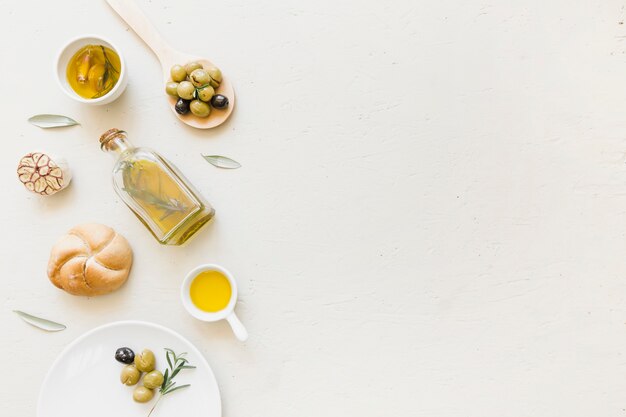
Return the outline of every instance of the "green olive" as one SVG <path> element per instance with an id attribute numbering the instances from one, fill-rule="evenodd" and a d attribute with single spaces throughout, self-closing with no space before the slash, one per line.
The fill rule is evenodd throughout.
<path id="1" fill-rule="evenodd" d="M 180 82 L 186 79 L 187 73 L 185 69 L 180 65 L 173 65 L 170 72 L 172 80 L 172 81 L 176 82 Z"/>
<path id="2" fill-rule="evenodd" d="M 221 84 L 222 80 L 222 74 L 219 68 L 215 67 L 210 67 L 206 70 L 211 78 L 211 85 L 216 88 Z"/>
<path id="3" fill-rule="evenodd" d="M 142 372 L 152 372 L 155 368 L 155 356 L 153 352 L 148 349 L 144 349 L 143 351 L 135 356 L 134 363 L 137 369 Z"/>
<path id="4" fill-rule="evenodd" d="M 139 386 L 134 390 L 133 394 L 133 398 L 136 402 L 143 403 L 150 401 L 153 398 L 154 394 L 153 390 L 149 389 L 144 386 Z"/>
<path id="5" fill-rule="evenodd" d="M 201 69 L 202 67 L 202 65 L 200 63 L 196 62 L 191 62 L 185 65 L 186 74 L 189 75 L 195 70 L 197 69 Z"/>
<path id="6" fill-rule="evenodd" d="M 122 370 L 120 377 L 120 381 L 124 384 L 128 386 L 132 386 L 138 383 L 141 376 L 141 372 L 133 365 L 126 365 Z"/>
<path id="7" fill-rule="evenodd" d="M 193 84 L 191 82 L 187 81 L 183 81 L 178 84 L 177 89 L 177 95 L 181 98 L 185 99 L 186 100 L 190 100 L 194 98 L 195 88 Z"/>
<path id="8" fill-rule="evenodd" d="M 190 104 L 190 109 L 193 114 L 197 116 L 202 118 L 210 116 L 209 115 L 211 110 L 209 104 L 206 103 L 200 100 L 193 100 Z"/>
<path id="9" fill-rule="evenodd" d="M 194 86 L 199 87 L 201 87 L 210 83 L 211 82 L 211 78 L 208 72 L 203 69 L 196 69 L 191 73 L 189 77 Z"/>
<path id="10" fill-rule="evenodd" d="M 167 94 L 176 97 L 178 97 L 177 88 L 179 84 L 176 82 L 169 82 L 165 84 L 167 85 L 166 86 L 165 90 Z"/>
<path id="11" fill-rule="evenodd" d="M 144 376 L 143 382 L 143 386 L 149 389 L 154 389 L 161 386 L 163 384 L 164 378 L 163 374 L 159 370 L 155 370 L 150 372 Z"/>
<path id="12" fill-rule="evenodd" d="M 199 89 L 198 90 L 197 94 L 199 99 L 205 102 L 209 102 L 215 93 L 214 88 L 209 85 Z"/>

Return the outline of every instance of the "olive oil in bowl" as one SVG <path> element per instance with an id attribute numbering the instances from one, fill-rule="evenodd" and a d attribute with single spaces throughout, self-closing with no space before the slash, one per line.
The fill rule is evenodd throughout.
<path id="1" fill-rule="evenodd" d="M 112 49 L 103 45 L 93 45 L 89 44 L 79 49 L 68 62 L 66 75 L 69 84 L 76 94 L 85 99 L 94 99 L 102 97 L 110 92 L 115 86 L 119 80 L 121 72 L 121 61 L 119 55 Z"/>

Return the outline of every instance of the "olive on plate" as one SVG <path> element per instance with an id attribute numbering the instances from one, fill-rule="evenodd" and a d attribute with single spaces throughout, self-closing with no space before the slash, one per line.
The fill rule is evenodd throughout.
<path id="1" fill-rule="evenodd" d="M 134 363 L 137 369 L 142 372 L 152 372 L 155 368 L 156 362 L 154 353 L 148 349 L 144 349 L 141 353 L 137 354 L 134 359 Z"/>
<path id="2" fill-rule="evenodd" d="M 164 379 L 164 375 L 158 370 L 153 370 L 145 375 L 143 381 L 143 386 L 149 389 L 155 389 L 159 387 L 163 384 Z"/>
<path id="3" fill-rule="evenodd" d="M 126 365 L 122 370 L 120 376 L 120 380 L 123 384 L 128 386 L 132 386 L 138 383 L 141 377 L 141 372 L 133 365 Z"/>
<path id="4" fill-rule="evenodd" d="M 143 403 L 150 401 L 153 398 L 154 394 L 153 390 L 147 388 L 143 386 L 136 387 L 133 393 L 133 398 L 136 402 Z"/>
<path id="5" fill-rule="evenodd" d="M 115 354 L 115 358 L 118 362 L 126 364 L 130 364 L 134 362 L 135 356 L 133 350 L 127 347 L 122 347 L 117 349 Z"/>

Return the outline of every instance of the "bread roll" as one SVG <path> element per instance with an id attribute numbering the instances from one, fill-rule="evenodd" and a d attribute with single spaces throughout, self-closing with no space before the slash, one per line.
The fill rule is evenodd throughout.
<path id="1" fill-rule="evenodd" d="M 48 277 L 55 286 L 73 295 L 94 296 L 109 293 L 117 289 L 126 282 L 132 265 L 132 250 L 126 239 L 107 226 L 93 223 L 76 226 L 58 240 L 52 249 L 48 265 Z"/>

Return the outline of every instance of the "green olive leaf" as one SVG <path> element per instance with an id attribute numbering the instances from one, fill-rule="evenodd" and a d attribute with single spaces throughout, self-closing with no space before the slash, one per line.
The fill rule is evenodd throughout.
<path id="1" fill-rule="evenodd" d="M 40 329 L 51 332 L 63 331 L 66 327 L 65 325 L 58 323 L 45 319 L 31 315 L 22 311 L 14 310 L 14 314 L 15 313 L 24 321 L 29 324 Z"/>
<path id="2" fill-rule="evenodd" d="M 45 129 L 56 127 L 74 126 L 80 124 L 75 120 L 66 116 L 62 116 L 57 114 L 38 114 L 38 115 L 31 117 L 28 121 L 38 127 Z"/>
<path id="3" fill-rule="evenodd" d="M 79 125 L 79 123 L 72 119 L 66 116 L 49 114 L 40 114 L 32 117 L 28 119 L 30 123 L 41 128 L 53 128 L 71 126 L 75 125 Z"/>
<path id="4" fill-rule="evenodd" d="M 167 394 L 169 394 L 177 390 L 178 390 L 189 387 L 190 385 L 191 384 L 186 384 L 184 385 L 179 386 L 169 389 L 167 392 Z"/>
<path id="5" fill-rule="evenodd" d="M 234 160 L 230 158 L 224 156 L 216 155 L 206 155 L 202 154 L 203 158 L 210 163 L 216 167 L 226 169 L 236 169 L 241 167 L 241 164 Z"/>
<path id="6" fill-rule="evenodd" d="M 164 380 L 161 387 L 161 390 L 165 390 L 166 387 L 169 382 L 169 369 L 166 369 L 164 373 Z"/>

